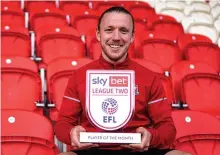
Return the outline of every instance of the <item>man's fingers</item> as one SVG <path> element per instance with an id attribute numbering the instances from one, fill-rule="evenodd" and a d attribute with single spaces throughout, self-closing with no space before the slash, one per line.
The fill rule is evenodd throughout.
<path id="1" fill-rule="evenodd" d="M 125 147 L 133 149 L 140 151 L 143 151 L 148 149 L 150 143 L 150 139 L 148 133 L 145 128 L 141 127 L 140 127 L 136 129 L 136 132 L 141 134 L 141 143 L 139 144 L 130 144 L 127 146 L 125 146 Z"/>
<path id="2" fill-rule="evenodd" d="M 83 127 L 79 126 L 76 126 L 76 127 L 72 129 L 71 134 L 71 145 L 76 148 L 78 149 L 82 149 L 94 147 L 98 147 L 99 146 L 98 144 L 88 143 L 80 143 L 79 139 L 80 135 L 80 132 L 86 132 L 86 131 Z"/>
<path id="3" fill-rule="evenodd" d="M 131 149 L 140 150 L 144 149 L 144 146 L 141 144 L 129 144 L 127 145 L 121 145 L 121 147 L 127 148 Z"/>
<path id="4" fill-rule="evenodd" d="M 149 148 L 149 146 L 146 146 L 144 149 L 144 151 L 147 151 Z"/>
<path id="5" fill-rule="evenodd" d="M 141 150 L 139 146 L 132 146 L 131 144 L 129 145 L 121 145 L 121 147 L 129 149 L 135 150 L 139 152 L 147 151 L 148 150 L 148 146 L 147 146 L 142 149 Z"/>
<path id="6" fill-rule="evenodd" d="M 77 131 L 73 131 L 72 138 L 71 136 L 72 142 L 73 143 L 77 146 L 79 147 L 80 146 L 79 137 L 79 133 Z"/>
<path id="7" fill-rule="evenodd" d="M 131 149 L 130 145 L 121 145 L 121 147 Z"/>
<path id="8" fill-rule="evenodd" d="M 91 143 L 80 143 L 79 148 L 85 148 L 93 146 L 93 144 Z"/>
<path id="9" fill-rule="evenodd" d="M 136 132 L 139 133 L 144 134 L 146 129 L 142 128 L 144 127 L 140 127 L 136 129 Z"/>
<path id="10" fill-rule="evenodd" d="M 140 150 L 144 149 L 144 145 L 142 144 L 129 144 L 130 148 Z"/>
<path id="11" fill-rule="evenodd" d="M 75 144 L 78 148 L 80 145 L 79 139 L 80 133 L 81 132 L 85 132 L 86 131 L 83 127 L 79 126 L 76 126 L 76 127 L 72 129 L 71 133 L 71 137 L 72 145 L 75 146 Z"/>
<path id="12" fill-rule="evenodd" d="M 94 147 L 98 147 L 99 145 L 98 144 L 86 143 L 81 143 L 80 147 L 77 148 L 81 150 L 82 149 L 86 149 Z"/>

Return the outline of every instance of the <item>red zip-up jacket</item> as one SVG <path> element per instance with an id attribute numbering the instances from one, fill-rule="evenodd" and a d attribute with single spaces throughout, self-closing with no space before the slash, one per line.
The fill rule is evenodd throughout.
<path id="1" fill-rule="evenodd" d="M 135 70 L 135 84 L 139 93 L 135 97 L 135 112 L 132 118 L 123 128 L 119 130 L 113 132 L 134 132 L 139 127 L 143 127 L 151 133 L 152 137 L 150 145 L 151 148 L 168 148 L 172 144 L 175 139 L 176 133 L 176 129 L 173 122 L 171 115 L 171 107 L 167 100 L 163 86 L 160 79 L 157 74 L 151 71 L 128 58 L 124 62 L 117 64 L 112 64 L 108 62 L 100 55 L 100 58 L 76 70 L 71 77 L 69 81 L 63 98 L 63 102 L 60 110 L 59 117 L 55 125 L 55 132 L 58 139 L 62 142 L 69 145 L 71 144 L 70 136 L 70 132 L 73 127 L 77 125 L 81 125 L 88 132 L 104 132 L 103 130 L 96 127 L 88 120 L 85 107 L 86 107 L 86 71 L 90 69 L 102 69 L 130 70 Z M 108 149 L 118 149 L 118 147 L 112 145 L 112 147 L 108 147 Z M 99 147 L 104 147 L 105 145 L 101 146 Z"/>

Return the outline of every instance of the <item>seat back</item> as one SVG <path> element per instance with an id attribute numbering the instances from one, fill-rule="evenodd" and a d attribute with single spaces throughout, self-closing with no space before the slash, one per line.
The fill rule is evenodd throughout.
<path id="1" fill-rule="evenodd" d="M 155 32 L 159 33 L 163 33 L 163 34 L 168 36 L 170 39 L 171 40 L 177 40 L 177 39 L 180 35 L 184 34 L 184 30 L 181 24 L 180 24 L 176 22 L 171 21 L 159 20 L 161 21 L 157 21 L 153 23 L 152 27 Z"/>
<path id="2" fill-rule="evenodd" d="M 53 28 L 53 27 L 49 29 L 42 29 L 38 31 L 37 36 L 37 55 L 42 58 L 44 63 L 47 64 L 51 62 L 53 60 L 62 57 L 84 57 L 85 55 L 85 47 L 78 32 L 74 29 L 69 27 L 61 27 Z"/>
<path id="3" fill-rule="evenodd" d="M 33 13 L 37 10 L 40 10 L 40 6 L 42 8 L 48 9 L 52 9 L 51 8 L 53 9 L 56 8 L 56 5 L 54 1 L 27 1 L 26 4 L 26 6 L 25 6 L 28 12 Z"/>
<path id="4" fill-rule="evenodd" d="M 213 43 L 217 43 L 218 33 L 216 29 L 213 25 L 214 24 L 205 24 L 195 23 L 193 24 L 192 24 L 188 27 L 187 32 L 190 33 L 200 34 L 208 37 L 212 40 Z"/>
<path id="5" fill-rule="evenodd" d="M 147 21 L 148 23 L 149 28 L 152 29 L 152 25 L 154 22 L 163 21 L 177 22 L 175 18 L 171 16 L 162 14 L 155 14 L 157 15 Z"/>
<path id="6" fill-rule="evenodd" d="M 219 27 L 220 23 L 220 19 L 218 19 L 214 21 L 214 25 L 218 32 L 219 34 L 220 32 L 220 25 Z"/>
<path id="7" fill-rule="evenodd" d="M 220 85 L 220 78 L 218 75 L 214 74 L 204 73 L 200 73 L 202 74 L 193 74 L 186 76 L 183 80 L 181 84 L 181 96 L 184 103 L 188 104 L 189 109 L 197 111 L 200 111 L 205 112 L 211 114 L 215 116 L 220 116 L 220 101 L 219 97 Z"/>
<path id="8" fill-rule="evenodd" d="M 211 7 L 206 3 L 194 3 L 185 7 L 184 11 L 187 16 L 191 14 L 193 12 L 200 12 L 198 11 L 203 12 L 209 13 L 211 11 Z"/>
<path id="9" fill-rule="evenodd" d="M 2 47 L 1 51 L 1 55 L 6 56 L 16 56 L 29 57 L 31 56 L 31 52 L 30 48 L 31 46 L 29 34 L 28 30 L 22 26 L 10 24 L 2 23 L 1 32 L 1 43 Z"/>
<path id="10" fill-rule="evenodd" d="M 96 33 L 94 29 L 90 30 L 86 35 L 86 42 L 87 56 L 92 59 L 98 59 L 100 57 L 101 51 L 101 47 L 100 43 L 97 39 L 96 37 Z"/>
<path id="11" fill-rule="evenodd" d="M 148 60 L 152 61 L 158 64 L 166 70 L 169 70 L 169 67 L 176 62 L 180 61 L 182 58 L 181 54 L 176 44 L 172 41 L 163 39 L 163 36 L 158 35 L 156 35 L 161 33 L 159 33 L 150 33 L 141 43 L 141 57 Z"/>
<path id="12" fill-rule="evenodd" d="M 175 1 L 169 1 L 165 3 L 157 3 L 155 6 L 155 8 L 156 12 L 161 14 L 173 17 L 177 20 L 175 21 L 181 22 L 181 21 L 184 17 L 185 16 L 184 13 L 184 9 L 186 5 L 184 2 L 178 1 L 173 2 Z"/>
<path id="13" fill-rule="evenodd" d="M 212 7 L 211 13 L 214 19 L 217 20 L 215 19 L 220 19 L 220 4 L 215 5 L 217 6 Z"/>
<path id="14" fill-rule="evenodd" d="M 99 17 L 97 12 L 93 11 L 87 11 L 85 12 L 86 14 L 77 15 L 74 19 L 72 24 L 74 28 L 78 31 L 80 35 L 86 35 L 86 33 L 92 29 L 96 30 L 97 24 L 98 26 L 98 21 Z"/>
<path id="15" fill-rule="evenodd" d="M 145 5 L 134 5 L 130 7 L 129 10 L 131 14 L 132 14 L 135 19 L 141 19 L 147 21 L 149 20 L 147 19 L 151 19 L 156 16 L 155 10 L 153 8 L 144 6 Z"/>
<path id="16" fill-rule="evenodd" d="M 135 36 L 138 36 L 143 34 L 143 31 L 146 31 L 147 27 L 147 21 L 145 21 L 140 19 L 136 19 L 134 20 L 135 24 Z"/>
<path id="17" fill-rule="evenodd" d="M 25 27 L 24 12 L 22 10 L 19 2 L 12 2 L 2 1 L 1 4 L 1 21 L 5 23 L 10 24 L 21 26 Z"/>
<path id="18" fill-rule="evenodd" d="M 89 6 L 88 2 L 84 1 L 60 1 L 60 3 L 59 7 L 66 13 L 72 16 L 78 12 L 85 11 L 89 10 Z"/>
<path id="19" fill-rule="evenodd" d="M 55 104 L 55 108 L 51 108 L 50 111 L 50 118 L 55 121 L 57 120 L 59 111 L 61 107 L 63 97 L 68 81 L 72 74 L 74 70 L 83 66 L 93 61 L 91 60 L 93 59 L 83 58 L 60 58 L 62 59 L 57 59 L 53 61 L 48 65 L 47 72 L 48 89 L 49 95 L 48 94 L 49 100 L 50 102 Z"/>
<path id="20" fill-rule="evenodd" d="M 183 34 L 178 37 L 177 42 L 179 47 L 182 52 L 186 46 L 190 44 L 195 44 L 199 42 L 205 42 L 212 43 L 211 39 L 210 39 L 207 37 L 203 35 L 198 34 L 194 34 L 186 33 L 188 34 Z"/>
<path id="21" fill-rule="evenodd" d="M 208 114 L 196 111 L 185 110 L 179 111 L 180 110 L 176 111 L 173 111 L 172 114 L 175 126 L 177 130 L 176 141 L 175 139 L 174 145 L 175 149 L 183 151 L 188 152 L 194 155 L 216 155 L 220 154 L 220 132 L 219 127 L 220 129 L 220 123 L 218 119 Z"/>
<path id="22" fill-rule="evenodd" d="M 2 65 L 1 70 L 2 76 L 1 74 L 2 93 L 1 91 L 2 101 L 1 108 L 4 109 L 21 109 L 29 111 L 34 111 L 42 114 L 42 109 L 40 108 L 36 108 L 36 103 L 37 101 L 41 101 L 41 80 L 38 74 L 38 69 L 36 64 L 31 60 L 27 58 L 19 57 L 2 57 L 1 64 Z"/>
<path id="23" fill-rule="evenodd" d="M 33 8 L 31 12 L 30 13 L 30 24 L 31 30 L 38 31 L 36 30 L 43 29 L 41 28 L 47 29 L 47 27 L 52 27 L 53 25 L 60 26 L 68 26 L 68 23 L 66 19 L 66 15 L 60 10 L 59 9 L 54 7 L 50 7 L 50 8 L 46 6 L 44 8 L 43 5 L 41 7 L 37 7 Z"/>
<path id="24" fill-rule="evenodd" d="M 211 43 L 205 42 L 204 43 L 190 44 L 185 48 L 183 52 L 184 56 L 184 58 L 188 60 L 192 60 L 201 62 L 206 63 L 212 66 L 218 71 L 220 72 L 220 48 L 216 45 Z"/>
<path id="25" fill-rule="evenodd" d="M 214 20 L 212 14 L 211 16 L 210 12 L 206 13 L 208 12 L 199 12 L 195 11 L 197 12 L 192 12 L 190 13 L 190 17 L 197 18 L 202 18 L 206 20 L 208 24 L 209 23 L 212 24 Z"/>
<path id="26" fill-rule="evenodd" d="M 49 120 L 45 117 L 41 115 L 31 112 L 19 110 L 3 110 L 1 111 L 2 115 L 2 124 L 1 145 L 2 155 L 12 155 L 16 154 L 23 155 L 33 155 L 40 154 L 51 155 L 55 155 L 59 153 L 58 149 L 54 143 L 53 138 L 53 129 L 52 125 Z"/>
<path id="27" fill-rule="evenodd" d="M 121 1 L 117 2 L 117 1 L 112 2 L 106 1 L 108 2 L 98 2 L 95 7 L 95 8 L 93 9 L 98 10 L 99 13 L 101 14 L 106 10 L 114 6 L 123 6 L 123 2 L 119 2 Z"/>
<path id="28" fill-rule="evenodd" d="M 207 64 L 200 62 L 189 60 L 187 61 L 181 61 L 172 65 L 170 70 L 170 74 L 172 85 L 172 87 L 174 94 L 175 101 L 181 101 L 181 92 L 180 94 L 181 89 L 180 85 L 184 77 L 191 74 L 209 73 L 216 74 L 217 76 L 217 71 L 211 66 Z"/>

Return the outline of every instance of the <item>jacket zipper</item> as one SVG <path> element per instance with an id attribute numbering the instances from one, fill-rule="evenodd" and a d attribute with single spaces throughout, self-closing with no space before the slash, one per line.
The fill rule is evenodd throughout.
<path id="1" fill-rule="evenodd" d="M 114 64 L 112 66 L 114 71 L 116 69 L 116 65 Z"/>

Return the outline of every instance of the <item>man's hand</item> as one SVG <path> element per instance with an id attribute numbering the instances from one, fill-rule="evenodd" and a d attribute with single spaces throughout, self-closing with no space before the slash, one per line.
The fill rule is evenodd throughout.
<path id="1" fill-rule="evenodd" d="M 74 148 L 79 149 L 85 149 L 93 147 L 97 147 L 99 146 L 98 144 L 88 143 L 80 143 L 79 139 L 80 133 L 81 132 L 86 132 L 86 130 L 81 126 L 75 126 L 70 132 L 71 144 Z"/>
<path id="2" fill-rule="evenodd" d="M 140 127 L 136 129 L 136 130 L 137 133 L 141 133 L 141 143 L 139 144 L 135 144 L 121 145 L 123 147 L 133 149 L 141 152 L 143 151 L 147 151 L 149 146 L 150 146 L 151 137 L 151 133 L 144 128 L 142 127 Z"/>

